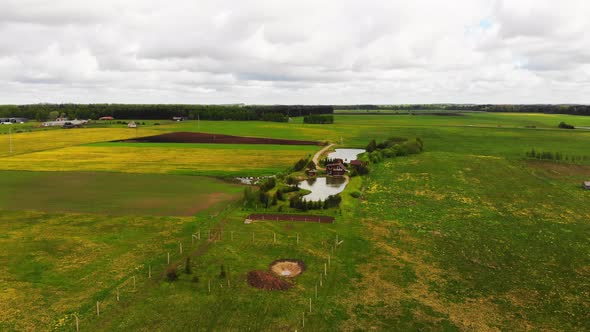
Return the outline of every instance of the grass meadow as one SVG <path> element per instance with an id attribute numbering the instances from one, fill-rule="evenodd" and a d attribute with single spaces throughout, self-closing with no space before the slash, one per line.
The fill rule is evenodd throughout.
<path id="1" fill-rule="evenodd" d="M 465 113 L 461 116 L 410 115 L 336 115 L 334 125 L 305 125 L 298 119 L 290 123 L 189 121 L 143 128 L 149 132 L 199 131 L 248 136 L 331 141 L 342 147 L 363 147 L 371 140 L 394 136 L 424 139 L 425 150 L 422 154 L 388 160 L 372 166 L 369 176 L 353 178 L 345 192 L 334 224 L 305 224 L 277 222 L 243 223 L 245 215 L 256 211 L 243 209 L 236 197 L 239 187 L 196 176 L 260 175 L 282 171 L 297 160 L 315 152 L 318 147 L 193 144 L 153 144 L 105 143 L 128 133 L 123 127 L 20 133 L 22 154 L 0 156 L 1 186 L 10 190 L 0 194 L 0 330 L 75 330 L 75 313 L 83 330 L 126 331 L 132 330 L 255 331 L 281 330 L 404 331 L 516 331 L 545 330 L 584 331 L 590 324 L 590 225 L 590 192 L 580 189 L 581 180 L 590 180 L 590 165 L 524 159 L 530 149 L 588 156 L 590 131 L 556 129 L 560 121 L 583 127 L 590 125 L 590 118 L 564 115 Z M 284 292 L 257 291 L 246 284 L 247 271 L 266 268 L 273 260 L 283 258 L 304 259 L 308 269 L 296 279 L 294 288 Z M 167 207 L 198 205 L 214 192 L 230 195 L 189 216 L 177 216 Z M 181 271 L 178 282 L 165 281 L 166 253 Z M 330 267 L 316 298 L 315 289 L 330 254 Z M 146 197 L 145 214 L 138 214 L 134 196 Z M 122 214 L 109 215 L 109 196 L 118 197 L 116 209 Z M 187 256 L 191 262 L 191 274 L 183 272 Z M 344 241 L 333 253 L 335 236 Z M 149 197 L 165 202 L 160 207 L 150 203 Z M 219 278 L 221 264 L 227 270 L 227 278 Z M 349 194 L 356 189 L 363 192 L 358 200 Z M 101 315 L 96 315 L 96 301 L 100 301 Z M 201 235 L 193 244 L 191 234 Z"/>
<path id="2" fill-rule="evenodd" d="M 60 213 L 70 212 L 104 214 L 119 216 L 128 215 L 190 216 L 199 211 L 225 201 L 239 199 L 243 190 L 243 186 L 229 184 L 210 177 L 146 174 L 126 174 L 111 172 L 40 172 L 18 171 L 0 171 L 0 187 L 8 189 L 0 191 L 0 210 L 23 210 L 32 209 L 45 212 Z"/>

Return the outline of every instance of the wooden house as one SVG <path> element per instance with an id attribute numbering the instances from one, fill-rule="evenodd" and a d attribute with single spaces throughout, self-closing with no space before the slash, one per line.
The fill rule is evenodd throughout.
<path id="1" fill-rule="evenodd" d="M 341 163 L 337 163 L 333 163 L 326 165 L 326 171 L 327 175 L 332 176 L 341 176 L 345 175 L 346 171 L 347 171 L 345 166 Z"/>

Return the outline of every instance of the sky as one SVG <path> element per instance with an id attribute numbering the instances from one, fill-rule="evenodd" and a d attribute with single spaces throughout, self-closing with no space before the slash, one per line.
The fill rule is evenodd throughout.
<path id="1" fill-rule="evenodd" d="M 203 0 L 0 0 L 0 104 L 62 103 L 321 104 L 494 103 L 590 103 L 590 1 L 582 0 L 405 0 L 296 0 L 207 1 Z"/>

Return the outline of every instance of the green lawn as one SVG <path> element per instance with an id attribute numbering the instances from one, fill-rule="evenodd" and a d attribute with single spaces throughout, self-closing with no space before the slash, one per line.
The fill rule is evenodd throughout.
<path id="1" fill-rule="evenodd" d="M 0 171 L 0 187 L 4 188 L 0 193 L 0 210 L 33 210 L 51 212 L 67 212 L 94 213 L 110 215 L 160 215 L 165 216 L 190 215 L 214 205 L 240 197 L 243 187 L 236 185 L 232 185 L 209 177 L 170 175 L 111 173 L 101 172 L 46 172 Z"/>
<path id="2" fill-rule="evenodd" d="M 199 177 L 146 174 L 130 177 L 116 173 L 2 173 L 0 200 L 0 330 L 74 329 L 73 312 L 79 316 L 82 329 L 111 331 L 152 330 L 242 331 L 301 330 L 303 312 L 309 311 L 309 297 L 313 303 L 312 313 L 307 313 L 305 330 L 382 331 L 488 331 L 586 330 L 590 323 L 590 225 L 590 191 L 582 191 L 579 182 L 590 179 L 590 166 L 525 160 L 525 153 L 531 149 L 589 156 L 590 131 L 556 129 L 561 120 L 577 126 L 590 126 L 590 118 L 562 115 L 467 113 L 463 116 L 405 115 L 336 115 L 333 125 L 303 125 L 300 118 L 291 123 L 191 121 L 149 127 L 149 131 L 203 131 L 235 135 L 332 141 L 348 147 L 364 147 L 372 139 L 380 140 L 392 136 L 424 139 L 424 153 L 390 160 L 372 166 L 368 176 L 351 180 L 340 209 L 328 212 L 338 219 L 335 224 L 243 223 L 248 211 L 237 201 L 228 208 L 221 203 L 197 213 L 195 217 L 127 216 L 136 209 L 132 197 L 143 197 L 148 214 L 172 214 L 164 204 L 159 207 L 147 198 L 181 202 L 200 201 L 213 191 L 239 195 L 239 187 Z M 275 146 L 156 144 L 138 148 L 128 143 L 104 143 L 106 130 L 93 141 L 88 137 L 69 147 L 1 159 L 4 165 L 32 162 L 52 170 L 43 153 L 70 156 L 72 165 L 126 171 L 130 159 L 146 173 L 173 171 L 181 165 L 192 165 L 207 156 L 200 175 L 265 169 L 253 152 L 274 156 Z M 267 269 L 269 263 L 278 258 L 304 259 L 309 269 L 296 279 L 296 287 L 286 292 L 259 291 L 247 285 L 245 274 L 252 269 Z M 186 257 L 191 257 L 192 271 L 172 284 L 164 280 L 167 251 L 182 270 Z M 282 166 L 314 151 L 300 151 L 295 147 L 284 147 Z M 238 169 L 232 170 L 224 157 L 233 153 L 253 159 Z M 328 278 L 315 299 L 315 289 L 329 254 L 331 258 Z M 109 216 L 103 213 L 113 197 L 123 216 Z M 214 241 L 205 240 L 208 229 L 223 233 Z M 345 242 L 334 253 L 330 252 L 336 235 Z M 218 277 L 222 263 L 228 272 L 230 283 Z M 43 212 L 29 212 L 29 201 L 36 203 Z M 191 245 L 191 234 L 200 233 L 203 239 Z M 360 200 L 349 196 L 354 189 L 363 191 Z M 125 152 L 118 161 L 109 149 Z M 96 300 L 101 302 L 101 316 L 95 314 Z M 73 178 L 65 189 L 61 179 Z M 116 300 L 116 288 L 120 286 L 121 300 Z M 152 279 L 147 279 L 148 267 L 152 266 Z M 182 256 L 179 252 L 179 241 L 185 245 Z M 168 154 L 165 159 L 153 159 L 158 154 Z M 137 277 L 134 291 L 131 276 Z M 84 212 L 58 214 L 54 211 Z M 90 185 L 86 174 L 93 174 Z M 19 211 L 7 211 L 9 205 Z"/>

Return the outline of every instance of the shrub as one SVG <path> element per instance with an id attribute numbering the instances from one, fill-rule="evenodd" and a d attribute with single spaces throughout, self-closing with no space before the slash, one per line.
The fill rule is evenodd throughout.
<path id="1" fill-rule="evenodd" d="M 300 182 L 294 177 L 290 176 L 288 178 L 287 176 L 286 183 L 289 185 L 296 185 Z M 286 190 L 285 192 L 287 192 Z"/>
<path id="2" fill-rule="evenodd" d="M 191 280 L 192 282 L 197 283 L 201 280 L 199 278 L 198 276 L 194 276 Z"/>
<path id="3" fill-rule="evenodd" d="M 306 159 L 301 159 L 295 163 L 293 167 L 293 170 L 296 171 L 300 171 L 305 168 L 306 164 L 307 166 L 308 160 Z"/>
<path id="4" fill-rule="evenodd" d="M 262 191 L 266 192 L 275 187 L 276 185 L 276 179 L 273 177 L 269 177 L 261 184 L 260 189 Z"/>
<path id="5" fill-rule="evenodd" d="M 220 271 L 219 278 L 222 279 L 226 278 L 226 273 L 223 263 L 220 267 Z"/>
<path id="6" fill-rule="evenodd" d="M 311 114 L 313 115 L 305 116 L 303 120 L 304 123 L 315 124 L 329 124 L 334 123 L 334 116 L 332 115 L 315 115 Z"/>
<path id="7" fill-rule="evenodd" d="M 178 278 L 177 266 L 175 265 L 170 265 L 167 269 L 165 273 L 167 281 L 172 282 L 176 281 Z"/>
<path id="8" fill-rule="evenodd" d="M 367 145 L 366 150 L 368 152 L 372 152 L 376 150 L 377 148 L 377 144 L 375 140 L 373 140 L 375 139 L 371 140 L 369 144 Z"/>
<path id="9" fill-rule="evenodd" d="M 190 274 L 192 273 L 191 268 L 191 266 L 190 257 L 187 257 L 185 263 L 185 272 L 186 274 Z"/>
<path id="10" fill-rule="evenodd" d="M 576 128 L 572 125 L 568 124 L 564 122 L 560 122 L 558 126 L 559 128 L 566 129 L 574 129 Z"/>
<path id="11" fill-rule="evenodd" d="M 355 198 L 359 198 L 361 196 L 361 192 L 357 191 L 354 191 L 350 193 L 351 196 Z"/>

